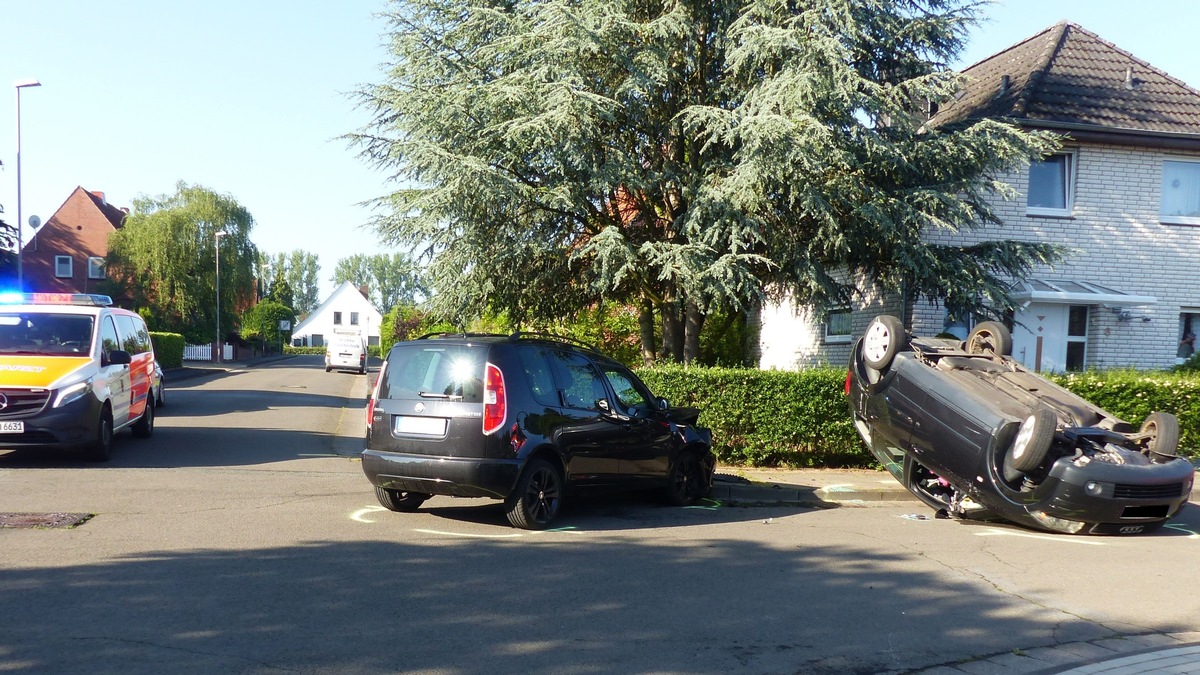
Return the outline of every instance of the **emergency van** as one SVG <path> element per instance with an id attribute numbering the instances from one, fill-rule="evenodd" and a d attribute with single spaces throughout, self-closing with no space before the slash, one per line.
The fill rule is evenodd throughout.
<path id="1" fill-rule="evenodd" d="M 151 339 L 146 325 L 138 314 L 114 306 L 107 295 L 58 293 L 0 293 L 0 450 L 32 448 L 83 448 L 88 458 L 102 462 L 110 458 L 114 433 L 129 427 L 135 437 L 150 438 L 154 429 L 155 404 L 152 392 L 157 371 Z"/>

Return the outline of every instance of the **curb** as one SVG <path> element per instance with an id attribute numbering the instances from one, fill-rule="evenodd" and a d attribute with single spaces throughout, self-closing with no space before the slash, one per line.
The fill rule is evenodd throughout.
<path id="1" fill-rule="evenodd" d="M 850 483 L 822 486 L 801 485 L 779 482 L 758 482 L 741 476 L 719 473 L 715 475 L 710 498 L 738 505 L 778 505 L 801 506 L 813 508 L 832 508 L 844 504 L 916 501 L 916 497 L 898 484 L 893 487 L 882 484 L 875 486 L 857 485 Z"/>

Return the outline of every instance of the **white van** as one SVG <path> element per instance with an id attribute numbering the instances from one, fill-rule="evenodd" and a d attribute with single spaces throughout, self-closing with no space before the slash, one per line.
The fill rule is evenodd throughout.
<path id="1" fill-rule="evenodd" d="M 367 346 L 364 336 L 359 333 L 345 333 L 335 332 L 326 346 L 325 357 L 325 371 L 329 372 L 334 369 L 345 370 L 355 370 L 362 375 L 366 372 Z"/>

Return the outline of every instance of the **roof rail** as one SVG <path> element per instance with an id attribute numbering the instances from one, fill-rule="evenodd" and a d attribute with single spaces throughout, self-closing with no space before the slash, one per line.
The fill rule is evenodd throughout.
<path id="1" fill-rule="evenodd" d="M 593 352 L 600 353 L 598 349 L 592 345 L 583 341 L 570 337 L 550 333 L 534 332 L 526 332 L 518 331 L 508 336 L 511 342 L 516 342 L 522 339 L 548 339 L 568 343 L 585 348 Z"/>
<path id="2" fill-rule="evenodd" d="M 417 337 L 416 340 L 421 340 L 444 337 L 460 337 L 464 338 L 485 337 L 491 337 L 502 338 L 507 336 L 500 334 L 493 333 L 459 332 L 432 332 Z"/>

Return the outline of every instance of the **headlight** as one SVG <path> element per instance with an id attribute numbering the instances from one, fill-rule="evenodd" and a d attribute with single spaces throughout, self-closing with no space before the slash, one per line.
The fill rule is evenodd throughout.
<path id="1" fill-rule="evenodd" d="M 52 406 L 56 408 L 67 405 L 92 392 L 93 384 L 91 378 L 84 381 L 69 385 L 59 389 Z"/>

